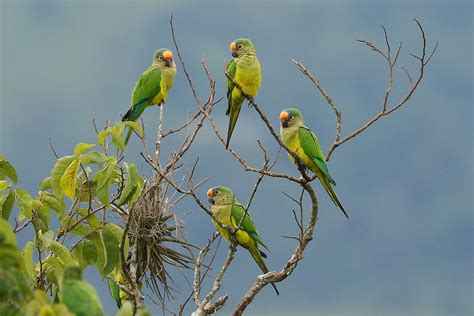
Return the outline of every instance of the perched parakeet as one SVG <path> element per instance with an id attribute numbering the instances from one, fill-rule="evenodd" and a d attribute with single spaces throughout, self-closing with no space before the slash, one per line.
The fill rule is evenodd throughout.
<path id="1" fill-rule="evenodd" d="M 94 287 L 85 281 L 82 280 L 82 272 L 79 266 L 74 265 L 70 265 L 65 268 L 62 285 L 60 289 L 60 301 L 67 306 L 69 310 L 79 316 L 103 316 L 103 311 L 99 298 Z"/>
<path id="2" fill-rule="evenodd" d="M 207 192 L 208 199 L 211 204 L 211 210 L 214 215 L 222 224 L 237 228 L 241 222 L 240 228 L 236 233 L 236 239 L 239 245 L 247 249 L 255 261 L 263 272 L 266 273 L 269 271 L 263 259 L 266 258 L 266 254 L 259 250 L 258 244 L 262 245 L 265 249 L 269 250 L 260 237 L 254 224 L 249 214 L 245 214 L 245 210 L 243 206 L 235 200 L 234 194 L 229 188 L 221 186 L 210 188 Z M 229 232 L 212 219 L 214 226 L 218 229 L 220 233 L 227 242 L 232 243 Z M 274 283 L 271 283 L 277 294 L 280 295 Z M 246 217 L 242 220 L 244 216 Z"/>
<path id="3" fill-rule="evenodd" d="M 324 188 L 332 200 L 342 211 L 348 219 L 348 215 L 338 198 L 333 188 L 336 184 L 335 182 L 329 173 L 325 158 L 321 150 L 320 145 L 316 136 L 309 128 L 305 126 L 301 112 L 295 108 L 291 108 L 285 110 L 280 113 L 281 126 L 280 131 L 281 140 L 286 146 L 297 154 L 305 165 L 308 168 L 317 176 Z M 294 162 L 293 157 L 289 154 L 290 159 Z"/>
<path id="4" fill-rule="evenodd" d="M 230 49 L 234 58 L 227 66 L 227 72 L 240 87 L 243 91 L 245 95 L 255 97 L 260 86 L 261 80 L 261 70 L 254 46 L 251 40 L 246 38 L 240 38 L 230 44 Z M 232 81 L 228 79 L 226 84 L 228 104 L 226 115 L 230 115 L 229 122 L 226 145 L 228 149 L 229 142 L 238 118 L 241 107 L 245 99 L 245 97 Z"/>
<path id="5" fill-rule="evenodd" d="M 133 89 L 130 108 L 123 117 L 121 121 L 136 121 L 144 111 L 147 106 L 160 105 L 166 102 L 168 92 L 173 85 L 176 72 L 176 66 L 173 60 L 173 54 L 169 49 L 161 48 L 154 53 L 151 66 L 143 73 Z M 129 129 L 125 142 L 127 144 L 133 129 Z"/>
<path id="6" fill-rule="evenodd" d="M 122 306 L 122 302 L 120 296 L 120 288 L 118 285 L 118 284 L 111 280 L 107 280 L 108 284 L 109 291 L 113 298 L 116 303 L 117 307 L 120 309 Z"/>
<path id="7" fill-rule="evenodd" d="M 121 289 L 119 285 L 119 284 L 123 285 L 125 282 L 124 278 L 121 272 L 118 272 L 114 273 L 115 280 L 113 281 L 109 279 L 108 281 L 108 285 L 109 291 L 117 305 L 118 308 L 120 309 L 125 301 L 127 300 L 128 296 L 128 294 Z"/>

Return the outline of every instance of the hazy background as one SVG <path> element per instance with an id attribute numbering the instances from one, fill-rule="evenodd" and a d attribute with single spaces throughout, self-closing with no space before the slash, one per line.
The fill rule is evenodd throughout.
<path id="1" fill-rule="evenodd" d="M 416 76 L 418 64 L 407 53 L 420 53 L 420 35 L 412 18 L 417 17 L 425 28 L 429 48 L 439 39 L 439 49 L 426 70 L 426 76 L 408 105 L 377 123 L 366 132 L 337 150 L 328 165 L 338 184 L 336 189 L 351 218 L 347 221 L 333 205 L 318 183 L 316 187 L 320 200 L 320 215 L 314 238 L 294 274 L 278 286 L 282 295 L 277 298 L 270 287 L 264 289 L 248 310 L 249 315 L 465 315 L 473 313 L 472 113 L 473 49 L 472 3 L 451 1 L 364 1 L 360 2 L 326 1 L 233 2 L 139 1 L 1 1 L 1 56 L 0 151 L 18 170 L 21 186 L 36 194 L 38 182 L 47 176 L 55 160 L 47 142 L 50 137 L 59 155 L 70 154 L 77 142 L 96 142 L 90 118 L 102 124 L 107 120 L 117 121 L 127 109 L 133 85 L 149 64 L 154 50 L 163 46 L 174 50 L 169 29 L 169 15 L 174 12 L 176 33 L 181 50 L 202 100 L 207 99 L 208 85 L 199 62 L 204 54 L 217 84 L 218 97 L 224 96 L 223 60 L 229 60 L 228 43 L 239 37 L 253 38 L 262 66 L 262 86 L 256 99 L 277 128 L 279 110 L 294 105 L 302 109 L 307 123 L 318 135 L 323 148 L 328 148 L 334 137 L 335 117 L 321 96 L 290 60 L 296 57 L 312 70 L 343 112 L 343 134 L 347 135 L 379 111 L 386 87 L 387 73 L 385 60 L 354 41 L 359 37 L 384 45 L 380 22 L 386 26 L 394 49 L 401 40 L 403 47 L 399 65 L 406 65 Z M 297 234 L 291 213 L 292 204 L 279 191 L 298 194 L 298 188 L 283 181 L 265 179 L 250 211 L 263 238 L 272 250 L 267 261 L 270 269 L 279 269 L 293 251 L 294 241 L 283 239 L 280 235 Z M 200 156 L 198 177 L 212 176 L 200 192 L 204 200 L 207 187 L 224 184 L 232 188 L 244 204 L 256 178 L 253 174 L 242 174 L 242 168 L 224 149 L 206 125 L 184 163 L 191 164 Z M 262 164 L 255 140 L 258 136 L 274 154 L 278 147 L 254 112 L 245 107 L 242 111 L 231 144 L 254 165 Z M 230 298 L 220 315 L 228 315 L 260 271 L 245 251 L 240 251 L 225 277 L 221 293 L 228 293 Z M 166 106 L 166 129 L 180 124 L 195 106 L 182 69 L 178 63 L 178 74 Z M 192 203 L 185 201 L 175 210 L 188 228 L 188 237 L 197 244 L 204 244 L 213 229 L 208 216 Z M 116 311 L 105 285 L 92 267 L 85 277 L 99 288 L 102 302 L 109 315 Z M 126 158 L 142 166 L 144 175 L 151 172 L 139 157 L 139 142 L 133 137 Z M 407 85 L 404 73 L 397 66 L 392 103 L 406 91 Z M 159 111 L 151 107 L 145 114 L 148 135 L 154 135 Z M 226 132 L 225 106 L 223 102 L 216 106 L 215 115 L 222 132 Z M 297 175 L 297 170 L 283 155 L 274 169 Z M 176 280 L 183 293 L 171 307 L 174 311 L 188 293 L 188 284 L 179 275 Z M 163 145 L 166 152 L 173 150 L 183 138 L 181 134 Z M 228 247 L 220 247 L 217 263 L 222 264 Z M 32 234 L 31 230 L 20 236 L 21 244 Z M 159 309 L 147 300 L 148 305 L 158 313 Z"/>

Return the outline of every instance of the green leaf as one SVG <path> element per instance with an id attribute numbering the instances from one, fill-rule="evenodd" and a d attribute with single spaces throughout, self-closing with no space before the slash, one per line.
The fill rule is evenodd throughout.
<path id="1" fill-rule="evenodd" d="M 104 277 L 106 275 L 103 273 L 106 261 L 106 256 L 104 244 L 102 237 L 102 235 L 98 232 L 93 232 L 86 238 L 92 242 L 96 249 L 97 258 L 95 262 L 96 265 L 100 274 Z"/>
<path id="2" fill-rule="evenodd" d="M 16 191 L 12 189 L 11 189 L 9 193 L 3 202 L 1 206 L 1 217 L 6 220 L 8 220 L 12 210 L 15 201 L 16 195 Z"/>
<path id="3" fill-rule="evenodd" d="M 77 220 L 77 221 L 70 216 L 68 215 L 64 216 L 61 220 L 61 227 L 66 230 L 68 230 L 69 233 L 83 237 L 90 232 L 90 229 L 85 226 L 82 222 L 82 219 Z M 75 224 L 79 221 L 81 223 L 77 224 Z M 69 228 L 74 227 L 73 230 Z"/>
<path id="4" fill-rule="evenodd" d="M 134 308 L 133 304 L 130 301 L 126 300 L 116 315 L 117 316 L 133 316 L 134 314 Z"/>
<path id="5" fill-rule="evenodd" d="M 94 145 L 96 144 L 92 144 L 80 143 L 76 145 L 74 151 L 74 155 L 77 156 L 81 155 L 83 152 L 88 150 L 96 146 Z"/>
<path id="6" fill-rule="evenodd" d="M 45 232 L 48 230 L 49 230 L 50 224 L 50 208 L 48 205 L 44 204 L 38 211 L 37 213 L 39 218 L 46 224 L 47 228 L 47 230 Z"/>
<path id="7" fill-rule="evenodd" d="M 88 264 L 84 258 L 82 254 L 82 249 L 84 242 L 79 242 L 71 251 L 71 255 L 76 262 L 78 262 L 78 263 L 80 267 L 82 271 Z"/>
<path id="8" fill-rule="evenodd" d="M 116 167 L 116 163 L 109 163 L 107 166 L 95 174 L 94 179 L 97 183 L 97 194 L 99 199 L 104 205 L 109 206 L 109 191 L 111 183 L 114 181 L 116 173 L 114 172 Z"/>
<path id="9" fill-rule="evenodd" d="M 100 164 L 112 160 L 110 159 L 115 159 L 115 157 L 110 157 L 102 153 L 100 153 L 96 151 L 94 151 L 84 154 L 83 154 L 78 157 L 82 165 L 86 165 L 91 163 Z"/>
<path id="10" fill-rule="evenodd" d="M 48 247 L 53 240 L 54 238 L 54 232 L 50 230 L 45 233 L 42 234 L 42 239 L 44 248 Z"/>
<path id="11" fill-rule="evenodd" d="M 89 200 L 93 200 L 97 194 L 97 185 L 96 181 L 92 180 L 88 181 L 80 181 L 77 186 L 75 196 L 82 202 L 89 202 Z"/>
<path id="12" fill-rule="evenodd" d="M 40 182 L 39 186 L 42 191 L 49 189 L 52 189 L 52 177 L 50 176 L 48 177 L 47 177 Z"/>
<path id="13" fill-rule="evenodd" d="M 59 218 L 60 218 L 65 214 L 66 210 L 66 204 L 63 198 L 57 198 L 53 195 L 49 193 L 44 191 L 40 191 L 39 194 L 40 198 L 40 202 L 41 201 L 52 209 L 56 212 Z"/>
<path id="14" fill-rule="evenodd" d="M 75 156 L 65 156 L 61 158 L 60 158 L 56 161 L 55 165 L 52 170 L 51 173 L 52 180 L 51 183 L 53 191 L 56 197 L 61 197 L 62 195 L 60 180 L 69 166 L 76 158 Z"/>
<path id="15" fill-rule="evenodd" d="M 104 230 L 106 230 L 112 232 L 115 236 L 118 242 L 119 246 L 121 245 L 123 233 L 123 228 L 115 224 L 111 223 L 108 223 L 104 225 Z M 126 257 L 129 251 L 129 240 L 127 236 L 125 237 L 124 250 L 124 254 Z M 120 264 L 118 267 L 120 271 L 121 269 Z M 119 256 L 120 254 L 120 246 L 119 248 Z"/>
<path id="16" fill-rule="evenodd" d="M 142 192 L 144 185 L 144 181 L 143 177 L 142 177 L 138 175 L 138 184 L 137 189 L 134 194 L 131 198 L 129 202 L 129 206 L 130 205 L 136 201 L 138 199 Z"/>
<path id="17" fill-rule="evenodd" d="M 138 173 L 134 164 L 130 164 L 124 163 L 125 172 L 127 176 L 126 180 L 125 181 L 125 186 L 120 199 L 118 203 L 119 207 L 129 202 L 132 203 L 131 199 L 134 195 L 138 187 Z"/>
<path id="18" fill-rule="evenodd" d="M 118 241 L 115 235 L 112 231 L 104 229 L 102 236 L 106 253 L 106 263 L 104 267 L 103 274 L 107 275 L 112 272 L 119 262 L 120 257 L 119 250 L 120 246 Z"/>
<path id="19" fill-rule="evenodd" d="M 49 229 L 48 224 L 42 220 L 42 219 L 37 216 L 33 215 L 32 223 L 36 233 L 43 232 L 43 233 L 48 231 Z"/>
<path id="20" fill-rule="evenodd" d="M 126 120 L 125 125 L 133 129 L 134 130 L 142 137 L 144 136 L 144 133 L 142 128 L 137 122 L 131 121 L 127 121 Z"/>
<path id="21" fill-rule="evenodd" d="M 6 189 L 10 187 L 10 183 L 8 181 L 4 180 L 0 180 L 0 194 Z"/>
<path id="22" fill-rule="evenodd" d="M 2 158 L 1 160 L 0 158 L 0 177 L 1 175 L 3 179 L 5 176 L 9 178 L 16 184 L 17 184 L 18 180 L 17 174 L 15 169 L 10 163 L 10 162 Z"/>
<path id="23" fill-rule="evenodd" d="M 89 215 L 88 210 L 84 208 L 80 208 L 76 210 L 76 213 L 83 216 L 88 223 L 92 231 L 100 228 L 103 226 L 95 214 L 91 215 Z"/>
<path id="24" fill-rule="evenodd" d="M 28 218 L 31 218 L 32 214 L 32 208 L 33 208 L 32 204 L 33 200 L 29 193 L 25 190 L 21 189 L 17 189 L 16 192 L 17 197 L 18 201 L 18 207 L 20 211 L 20 213 L 24 216 Z"/>
<path id="25" fill-rule="evenodd" d="M 25 265 L 25 271 L 27 276 L 34 280 L 35 278 L 33 270 L 33 251 L 35 246 L 33 242 L 32 241 L 28 241 L 23 250 L 23 254 Z"/>
<path id="26" fill-rule="evenodd" d="M 97 195 L 97 183 L 93 180 L 89 181 L 86 181 L 76 188 L 76 195 L 81 202 L 88 202 L 93 200 Z"/>
<path id="27" fill-rule="evenodd" d="M 112 143 L 118 148 L 123 151 L 125 148 L 125 144 L 123 139 L 122 136 L 123 131 L 125 127 L 125 123 L 121 122 L 112 127 L 111 131 L 112 135 Z"/>
<path id="28" fill-rule="evenodd" d="M 97 249 L 93 242 L 90 240 L 85 240 L 82 247 L 82 255 L 85 260 L 88 264 L 95 264 L 98 258 L 98 254 Z"/>
<path id="29" fill-rule="evenodd" d="M 120 245 L 121 243 L 124 229 L 118 225 L 113 223 L 107 223 L 104 225 L 104 229 L 112 232 L 115 236 L 119 242 Z M 125 244 L 129 243 L 128 242 L 128 237 L 126 237 Z M 127 245 L 124 246 L 127 248 Z M 128 252 L 128 248 L 127 251 L 125 252 Z"/>
<path id="30" fill-rule="evenodd" d="M 79 159 L 74 159 L 65 171 L 63 175 L 60 179 L 60 185 L 62 194 L 63 193 L 67 196 L 72 200 L 73 199 L 75 195 L 76 183 L 76 175 L 79 168 Z"/>
<path id="31" fill-rule="evenodd" d="M 35 199 L 32 199 L 32 207 L 34 210 L 38 210 L 43 207 L 43 203 L 39 200 Z"/>
<path id="32" fill-rule="evenodd" d="M 0 219 L 0 245 L 9 245 L 17 247 L 16 246 L 16 238 L 14 233 L 12 229 L 6 220 L 2 219 Z"/>
<path id="33" fill-rule="evenodd" d="M 0 315 L 4 316 L 15 315 L 24 315 L 23 310 L 19 309 L 22 305 L 30 300 L 32 292 L 31 288 L 31 284 L 24 275 L 24 261 L 20 251 L 15 246 L 2 244 L 0 247 Z"/>
<path id="34" fill-rule="evenodd" d="M 32 202 L 33 209 L 32 212 L 32 221 L 34 228 L 36 232 L 40 230 L 41 230 L 43 234 L 49 230 L 50 220 L 50 212 L 49 207 L 48 205 L 44 205 L 38 200 L 34 199 Z"/>
<path id="35" fill-rule="evenodd" d="M 46 269 L 46 273 L 47 277 L 50 281 L 58 286 L 60 286 L 62 282 L 62 278 L 64 270 L 64 264 L 56 257 L 48 257 L 44 262 L 44 268 Z"/>
<path id="36" fill-rule="evenodd" d="M 108 128 L 105 130 L 100 131 L 97 135 L 97 139 L 99 143 L 102 147 L 105 147 L 105 142 L 106 138 L 110 133 L 111 135 L 111 130 L 112 129 Z"/>
<path id="37" fill-rule="evenodd" d="M 54 241 L 50 241 L 52 242 L 45 248 L 49 250 L 55 254 L 61 261 L 64 265 L 75 263 L 68 249 L 63 245 L 58 242 Z"/>

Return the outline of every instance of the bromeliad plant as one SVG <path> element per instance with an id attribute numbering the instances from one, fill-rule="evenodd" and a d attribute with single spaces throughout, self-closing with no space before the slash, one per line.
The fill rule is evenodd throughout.
<path id="1" fill-rule="evenodd" d="M 143 139 L 143 128 L 136 122 L 120 122 L 97 133 L 97 145 L 81 143 L 75 146 L 73 154 L 57 158 L 50 175 L 39 184 L 39 193 L 33 197 L 25 190 L 18 187 L 18 177 L 15 169 L 9 161 L 0 155 L 0 208 L 2 220 L 0 227 L 1 252 L 10 256 L 2 255 L 0 275 L 5 282 L 0 282 L 0 315 L 13 315 L 28 308 L 33 315 L 46 308 L 51 308 L 53 315 L 63 315 L 64 306 L 53 308 L 48 299 L 48 293 L 56 302 L 62 284 L 65 267 L 72 264 L 78 265 L 83 270 L 92 264 L 102 277 L 108 279 L 111 287 L 120 294 L 116 298 L 120 307 L 127 297 L 139 305 L 144 301 L 141 292 L 143 280 L 147 281 L 163 301 L 170 292 L 168 267 L 188 268 L 190 257 L 172 245 L 180 245 L 187 253 L 190 245 L 180 238 L 175 215 L 170 208 L 167 197 L 168 192 L 167 185 L 144 180 L 134 164 L 123 161 L 124 141 L 122 134 L 125 128 L 129 127 Z M 16 249 L 15 234 L 32 226 L 34 231 L 34 240 L 27 242 L 21 253 Z M 11 214 L 16 204 L 19 214 Z M 8 224 L 9 220 L 16 223 L 12 229 Z M 149 198 L 158 191 L 157 199 Z M 109 155 L 113 148 L 116 154 Z"/>

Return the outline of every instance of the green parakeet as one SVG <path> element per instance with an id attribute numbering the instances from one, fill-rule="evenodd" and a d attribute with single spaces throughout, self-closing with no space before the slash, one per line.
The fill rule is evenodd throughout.
<path id="1" fill-rule="evenodd" d="M 176 72 L 176 66 L 173 60 L 173 54 L 169 49 L 161 48 L 154 53 L 151 66 L 143 73 L 133 89 L 130 108 L 123 117 L 121 121 L 136 121 L 144 111 L 147 106 L 158 105 L 165 103 L 169 91 L 173 85 Z M 125 140 L 125 144 L 127 144 L 133 129 L 129 129 L 128 133 Z"/>
<path id="2" fill-rule="evenodd" d="M 240 38 L 230 44 L 230 49 L 234 58 L 227 66 L 227 72 L 240 87 L 246 95 L 253 97 L 256 96 L 261 83 L 261 67 L 253 44 L 251 40 L 246 38 Z M 227 137 L 226 148 L 228 148 L 229 142 L 238 118 L 240 110 L 245 98 L 241 90 L 237 88 L 235 84 L 230 80 L 228 78 L 226 83 L 228 104 L 226 115 L 230 115 Z"/>
<path id="3" fill-rule="evenodd" d="M 339 207 L 348 219 L 348 215 L 338 198 L 333 188 L 336 184 L 335 182 L 329 173 L 325 158 L 321 150 L 320 145 L 316 136 L 309 128 L 305 126 L 301 112 L 295 108 L 291 108 L 285 110 L 280 113 L 281 126 L 280 131 L 281 141 L 299 156 L 306 167 L 310 169 L 318 178 L 335 205 Z M 289 155 L 290 159 L 294 162 L 293 156 Z"/>
<path id="4" fill-rule="evenodd" d="M 116 304 L 119 309 L 122 307 L 122 302 L 120 298 L 120 289 L 118 285 L 118 284 L 111 280 L 107 280 L 108 284 L 109 291 L 113 298 L 116 303 Z"/>
<path id="5" fill-rule="evenodd" d="M 221 186 L 210 188 L 207 192 L 208 199 L 211 204 L 211 211 L 222 224 L 237 228 L 240 222 L 242 221 L 240 228 L 236 233 L 236 239 L 239 245 L 247 249 L 264 274 L 269 271 L 263 259 L 266 258 L 266 254 L 259 250 L 258 244 L 269 250 L 260 237 L 254 224 L 249 214 L 245 214 L 245 211 L 244 207 L 236 201 L 233 193 L 229 188 Z M 227 242 L 232 243 L 229 232 L 212 219 L 214 226 L 218 229 L 220 233 Z M 279 292 L 274 283 L 271 283 L 278 296 Z M 246 217 L 242 220 L 244 215 Z"/>
<path id="6" fill-rule="evenodd" d="M 125 281 L 123 276 L 121 272 L 115 272 L 114 275 L 115 280 L 114 281 L 110 280 L 106 280 L 108 281 L 108 285 L 109 291 L 117 305 L 118 308 L 120 309 L 125 301 L 127 300 L 128 296 L 128 294 L 121 289 L 119 285 L 119 284 L 124 285 Z"/>
<path id="7" fill-rule="evenodd" d="M 60 289 L 60 301 L 67 306 L 69 310 L 79 316 L 103 316 L 103 311 L 99 298 L 94 287 L 85 281 L 82 280 L 82 272 L 79 266 L 74 265 L 70 265 L 65 268 L 62 285 Z"/>

